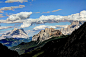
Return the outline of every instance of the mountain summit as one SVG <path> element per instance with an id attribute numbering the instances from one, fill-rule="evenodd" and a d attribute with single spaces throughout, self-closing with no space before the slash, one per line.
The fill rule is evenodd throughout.
<path id="1" fill-rule="evenodd" d="M 26 32 L 22 29 L 20 29 L 14 28 L 12 31 L 2 35 L 0 38 L 0 39 L 11 38 L 29 38 L 29 37 Z"/>
<path id="2" fill-rule="evenodd" d="M 58 37 L 62 35 L 62 32 L 53 28 L 45 28 L 45 30 L 42 30 L 37 34 L 33 36 L 32 41 L 44 41 L 49 39 L 53 37 Z"/>

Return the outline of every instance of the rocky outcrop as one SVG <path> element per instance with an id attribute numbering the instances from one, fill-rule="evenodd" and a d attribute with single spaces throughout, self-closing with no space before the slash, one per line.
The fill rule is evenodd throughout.
<path id="1" fill-rule="evenodd" d="M 67 28 L 61 28 L 60 30 L 64 35 L 68 35 L 72 33 L 74 30 L 79 28 L 84 22 L 82 21 L 73 21 L 70 25 L 69 24 Z"/>
<path id="2" fill-rule="evenodd" d="M 45 30 L 41 30 L 38 34 L 33 36 L 32 41 L 43 41 L 51 38 L 52 37 L 57 37 L 63 34 L 58 30 L 53 29 L 55 28 L 45 28 Z"/>
<path id="3" fill-rule="evenodd" d="M 14 28 L 12 31 L 2 35 L 0 38 L 0 39 L 11 38 L 29 38 L 29 37 L 23 29 L 20 29 Z"/>

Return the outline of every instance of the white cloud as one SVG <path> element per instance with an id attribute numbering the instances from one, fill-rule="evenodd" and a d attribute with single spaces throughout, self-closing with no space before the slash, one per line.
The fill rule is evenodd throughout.
<path id="1" fill-rule="evenodd" d="M 21 23 L 25 21 L 25 19 L 29 18 L 32 13 L 33 12 L 21 12 L 19 13 L 10 15 L 7 19 L 8 20 L 0 20 L 0 23 Z"/>
<path id="2" fill-rule="evenodd" d="M 32 13 L 33 12 L 21 12 L 19 13 L 10 15 L 7 19 L 9 21 L 11 21 L 22 20 L 29 18 Z"/>
<path id="3" fill-rule="evenodd" d="M 23 3 L 24 2 L 28 2 L 28 0 L 6 0 L 5 3 L 9 3 L 18 2 Z"/>
<path id="4" fill-rule="evenodd" d="M 4 34 L 5 33 L 11 32 L 13 30 L 8 30 L 6 31 L 0 31 L 0 34 Z"/>
<path id="5" fill-rule="evenodd" d="M 31 26 L 33 24 L 39 24 L 46 23 L 57 22 L 57 20 L 60 21 L 58 20 L 62 20 L 63 16 L 58 16 L 60 15 L 56 16 L 53 15 L 47 16 L 42 15 L 40 18 L 36 19 L 29 19 L 25 20 L 21 26 L 21 28 L 23 28 Z"/>
<path id="6" fill-rule="evenodd" d="M 78 20 L 86 21 L 86 11 L 84 10 L 79 13 L 74 14 L 70 15 L 67 16 L 67 19 L 72 20 L 76 20 L 80 21 Z"/>
<path id="7" fill-rule="evenodd" d="M 29 33 L 34 33 L 36 31 L 29 30 L 24 31 L 28 34 Z"/>
<path id="8" fill-rule="evenodd" d="M 0 20 L 0 23 L 22 23 L 26 20 L 18 20 L 12 21 L 4 20 Z"/>
<path id="9" fill-rule="evenodd" d="M 25 32 L 30 36 L 28 37 L 33 37 L 33 35 L 35 35 L 39 32 L 31 30 L 25 30 Z"/>
<path id="10" fill-rule="evenodd" d="M 86 11 L 84 10 L 79 13 L 74 14 L 66 16 L 54 15 L 44 16 L 43 14 L 40 18 L 36 19 L 27 19 L 26 22 L 25 20 L 21 26 L 21 28 L 23 28 L 31 26 L 33 24 L 37 24 L 48 23 L 52 23 L 50 22 L 56 23 L 64 21 L 70 21 L 68 22 L 75 21 L 86 21 Z"/>
<path id="11" fill-rule="evenodd" d="M 6 7 L 0 8 L 0 13 L 3 13 L 3 11 L 11 10 L 15 11 L 13 10 L 17 8 L 22 8 L 26 6 L 24 5 L 18 5 L 20 6 L 16 6 Z"/>
<path id="12" fill-rule="evenodd" d="M 0 18 L 5 17 L 1 15 L 3 15 L 4 14 L 0 14 Z"/>
<path id="13" fill-rule="evenodd" d="M 32 29 L 35 30 L 41 30 L 47 28 L 67 28 L 68 25 L 58 25 L 54 26 L 44 25 L 39 25 L 41 26 L 37 26 Z"/>
<path id="14" fill-rule="evenodd" d="M 47 26 L 45 25 L 41 25 L 40 26 L 36 26 L 36 27 L 32 29 L 34 30 L 41 30 L 47 28 Z"/>
<path id="15" fill-rule="evenodd" d="M 66 16 L 54 15 L 50 15 L 44 16 L 43 14 L 40 18 L 36 19 L 31 19 L 29 18 L 32 13 L 33 12 L 22 12 L 15 14 L 11 15 L 6 19 L 8 20 L 0 20 L 0 23 L 24 23 L 21 25 L 21 29 L 22 28 L 28 27 L 34 24 L 38 24 L 47 23 L 56 23 L 65 21 L 69 21 L 69 22 L 77 20 L 78 21 L 86 21 L 86 11 L 84 10 L 79 13 L 74 14 Z"/>
<path id="16" fill-rule="evenodd" d="M 13 28 L 13 26 L 0 26 L 0 30 L 4 29 Z"/>

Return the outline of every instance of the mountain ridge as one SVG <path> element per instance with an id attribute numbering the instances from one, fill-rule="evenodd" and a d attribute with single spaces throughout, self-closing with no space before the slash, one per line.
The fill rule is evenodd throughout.
<path id="1" fill-rule="evenodd" d="M 46 50 L 43 54 L 38 56 L 38 57 L 42 56 L 40 57 L 50 57 L 54 56 L 61 57 L 86 57 L 86 53 L 85 55 L 86 51 L 85 52 L 86 48 L 85 46 L 86 44 L 86 31 L 85 33 L 86 27 L 86 22 L 81 26 L 79 27 L 81 28 L 76 29 L 78 30 L 73 31 L 73 33 L 68 37 L 62 40 L 59 41 L 61 42 L 55 42 L 58 40 L 56 40 L 52 42 L 52 41 L 49 43 L 45 44 L 44 49 L 46 48 Z M 56 46 L 56 44 L 60 45 L 61 46 Z M 66 42 L 64 42 L 65 39 Z M 51 48 L 47 48 L 50 47 L 51 46 Z M 62 43 L 63 42 L 65 43 Z"/>
<path id="2" fill-rule="evenodd" d="M 73 21 L 70 25 L 69 24 L 67 28 L 63 28 L 59 29 L 64 35 L 70 35 L 74 30 L 79 28 L 84 22 L 85 21 Z"/>
<path id="3" fill-rule="evenodd" d="M 62 32 L 53 28 L 45 28 L 45 30 L 42 30 L 37 34 L 32 37 L 32 41 L 41 41 L 42 42 L 49 39 L 53 37 L 58 37 L 62 35 L 63 35 Z"/>
<path id="4" fill-rule="evenodd" d="M 29 37 L 26 33 L 22 28 L 20 29 L 14 28 L 12 31 L 2 35 L 1 37 L 0 35 L 0 39 L 11 38 L 29 38 Z"/>
<path id="5" fill-rule="evenodd" d="M 85 33 L 86 27 L 86 21 L 84 24 L 79 27 L 79 28 L 74 30 L 72 33 L 72 34 L 65 38 L 62 38 L 54 40 L 48 42 L 41 48 L 39 48 L 25 54 L 22 54 L 21 57 L 26 57 L 30 56 L 35 57 L 86 57 L 86 31 Z"/>

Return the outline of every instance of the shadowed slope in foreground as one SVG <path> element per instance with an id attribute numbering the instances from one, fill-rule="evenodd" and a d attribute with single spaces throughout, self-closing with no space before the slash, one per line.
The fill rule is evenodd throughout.
<path id="1" fill-rule="evenodd" d="M 0 42 L 0 57 L 19 57 L 18 53 L 15 51 L 10 50 L 5 46 L 3 46 Z"/>

